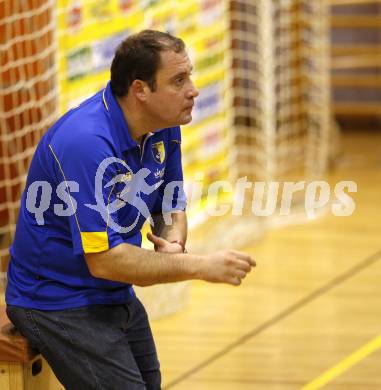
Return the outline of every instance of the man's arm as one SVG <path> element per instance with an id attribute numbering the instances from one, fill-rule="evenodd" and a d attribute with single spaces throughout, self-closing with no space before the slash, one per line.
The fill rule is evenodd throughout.
<path id="1" fill-rule="evenodd" d="M 147 286 L 155 284 L 175 282 L 194 279 L 199 279 L 211 282 L 235 285 L 240 285 L 242 280 L 255 264 L 254 260 L 244 253 L 232 250 L 217 252 L 210 255 L 200 255 L 177 253 L 160 253 L 151 251 L 125 243 L 123 243 L 107 251 L 97 253 L 85 254 L 86 260 L 90 273 L 95 277 L 142 286 Z"/>
<path id="2" fill-rule="evenodd" d="M 185 211 L 177 211 L 172 213 L 168 213 L 165 219 L 162 213 L 154 214 L 152 216 L 155 225 L 151 227 L 152 231 L 152 234 L 148 233 L 147 237 L 154 245 L 155 251 L 159 252 L 174 253 L 180 253 L 184 251 L 187 237 L 187 217 Z M 166 224 L 165 220 L 170 217 L 171 219 L 171 224 Z"/>
<path id="3" fill-rule="evenodd" d="M 162 213 L 154 214 L 152 216 L 154 222 L 154 226 L 152 227 L 152 231 L 156 236 L 161 237 L 170 242 L 175 241 L 180 241 L 186 244 L 187 234 L 187 217 L 185 211 L 177 211 L 169 214 L 167 217 L 171 217 L 172 222 L 169 226 L 165 223 L 165 219 Z"/>

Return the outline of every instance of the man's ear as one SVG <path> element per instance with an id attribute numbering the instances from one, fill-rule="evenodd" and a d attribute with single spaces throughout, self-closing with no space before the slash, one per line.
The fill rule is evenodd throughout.
<path id="1" fill-rule="evenodd" d="M 145 82 L 141 80 L 137 79 L 132 82 L 130 89 L 132 93 L 137 99 L 141 101 L 145 101 L 147 98 L 148 91 L 150 90 L 149 87 L 146 82 Z"/>

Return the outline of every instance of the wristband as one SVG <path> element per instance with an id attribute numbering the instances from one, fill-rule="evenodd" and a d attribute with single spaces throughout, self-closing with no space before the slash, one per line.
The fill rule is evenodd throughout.
<path id="1" fill-rule="evenodd" d="M 182 249 L 183 253 L 187 253 L 187 251 L 184 244 L 181 240 L 173 240 L 175 241 L 171 241 L 171 243 L 175 243 L 180 245 Z"/>

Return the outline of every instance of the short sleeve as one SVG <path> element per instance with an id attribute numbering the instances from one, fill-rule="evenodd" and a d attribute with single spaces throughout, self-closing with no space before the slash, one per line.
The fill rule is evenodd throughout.
<path id="1" fill-rule="evenodd" d="M 118 174 L 118 165 L 112 145 L 106 138 L 96 134 L 81 134 L 75 139 L 56 139 L 48 146 L 56 164 L 56 176 L 65 182 L 66 191 L 70 194 L 71 199 L 69 204 L 73 211 L 68 217 L 73 245 L 73 250 L 75 255 L 105 251 L 123 242 L 121 235 L 114 229 L 110 228 L 111 218 L 115 223 L 117 213 L 113 211 L 111 205 L 116 202 L 115 188 L 116 184 L 111 183 Z"/>

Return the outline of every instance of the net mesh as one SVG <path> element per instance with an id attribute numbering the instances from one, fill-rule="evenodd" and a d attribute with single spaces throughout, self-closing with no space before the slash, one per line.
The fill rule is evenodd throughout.
<path id="1" fill-rule="evenodd" d="M 0 253 L 2 261 L 2 271 L 5 271 L 8 254 L 8 247 L 10 240 L 14 233 L 19 203 L 20 194 L 23 188 L 28 167 L 36 145 L 45 130 L 57 116 L 57 93 L 55 57 L 57 47 L 54 40 L 56 23 L 54 12 L 55 0 L 22 0 L 16 1 L 0 0 L 0 139 L 1 143 L 0 154 L 0 234 L 2 241 Z"/>
<path id="2" fill-rule="evenodd" d="M 328 16 L 326 4 L 319 1 L 264 1 L 252 2 L 247 0 L 231 1 L 230 13 L 231 17 L 233 92 L 230 98 L 233 111 L 231 120 L 233 132 L 232 136 L 234 146 L 231 150 L 231 158 L 235 176 L 248 176 L 255 180 L 279 180 L 290 176 L 306 178 L 321 174 L 325 171 L 328 160 L 328 140 L 330 130 L 328 60 Z"/>

